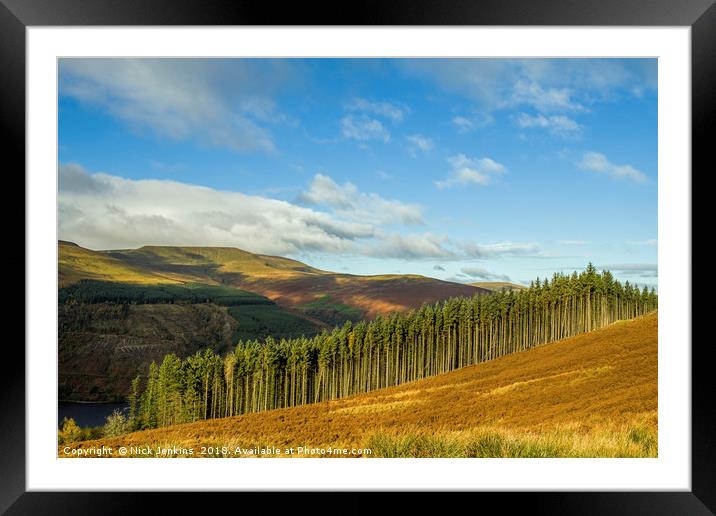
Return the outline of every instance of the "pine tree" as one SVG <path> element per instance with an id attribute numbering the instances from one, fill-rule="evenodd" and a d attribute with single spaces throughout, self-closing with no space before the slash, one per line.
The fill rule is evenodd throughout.
<path id="1" fill-rule="evenodd" d="M 310 338 L 239 342 L 233 351 L 222 357 L 209 349 L 183 360 L 168 354 L 159 366 L 151 363 L 143 391 L 139 394 L 140 378 L 134 380 L 130 397 L 130 418 L 133 428 L 147 428 L 203 419 L 228 416 L 323 401 L 404 383 L 481 362 L 595 329 L 618 320 L 636 317 L 657 309 L 658 297 L 653 289 L 639 289 L 627 282 L 623 286 L 607 271 L 597 272 L 591 262 L 581 274 L 554 274 L 551 278 L 537 279 L 527 289 L 518 292 L 506 291 L 470 298 L 453 298 L 401 314 L 380 316 L 373 320 L 348 323 Z"/>

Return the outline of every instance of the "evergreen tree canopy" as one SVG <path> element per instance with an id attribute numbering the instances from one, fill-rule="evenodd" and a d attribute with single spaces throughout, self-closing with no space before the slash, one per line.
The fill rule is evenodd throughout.
<path id="1" fill-rule="evenodd" d="M 380 316 L 371 321 L 349 322 L 311 338 L 305 338 L 239 342 L 233 351 L 222 357 L 208 349 L 183 360 L 170 353 L 159 365 L 152 363 L 140 394 L 138 384 L 133 385 L 131 428 L 150 428 L 209 418 L 222 417 L 328 400 L 400 384 L 474 364 L 595 329 L 619 320 L 634 318 L 657 309 L 658 298 L 653 289 L 639 289 L 626 282 L 623 286 L 607 271 L 599 273 L 591 263 L 581 274 L 556 274 L 550 279 L 537 279 L 527 290 L 505 291 L 468 298 L 453 298 L 402 314 Z"/>

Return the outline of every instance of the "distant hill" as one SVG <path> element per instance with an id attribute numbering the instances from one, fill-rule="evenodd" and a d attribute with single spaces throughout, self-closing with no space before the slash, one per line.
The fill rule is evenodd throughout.
<path id="1" fill-rule="evenodd" d="M 402 311 L 451 297 L 490 293 L 486 288 L 449 282 L 416 275 L 387 275 L 363 276 L 322 271 L 295 260 L 273 256 L 255 254 L 235 248 L 211 247 L 171 247 L 149 246 L 128 250 L 92 251 L 62 240 L 59 244 L 59 281 L 61 287 L 86 279 L 145 284 L 172 283 L 196 283 L 228 286 L 259 294 L 272 300 L 281 306 L 304 314 L 332 325 L 350 319 L 354 320 L 394 311 Z"/>
<path id="2" fill-rule="evenodd" d="M 474 282 L 469 284 L 469 285 L 484 289 L 491 291 L 500 291 L 507 290 L 516 291 L 523 290 L 527 288 L 526 286 L 509 282 L 492 282 L 487 281 L 483 282 Z"/>
<path id="3" fill-rule="evenodd" d="M 361 276 L 323 271 L 291 259 L 250 253 L 236 248 L 204 247 L 167 247 L 147 246 L 137 249 L 102 251 L 88 250 L 71 242 L 59 241 L 59 393 L 62 400 L 111 401 L 126 398 L 132 378 L 138 374 L 146 374 L 150 361 L 159 361 L 170 352 L 185 357 L 207 347 L 223 353 L 240 340 L 309 336 L 343 322 L 416 307 L 450 297 L 488 293 L 489 290 L 411 275 Z"/>
<path id="4" fill-rule="evenodd" d="M 229 446 L 232 452 L 238 447 L 246 449 L 265 447 L 370 448 L 375 456 L 402 457 L 461 456 L 484 457 L 552 457 L 556 456 L 609 457 L 657 457 L 658 316 L 653 313 L 634 320 L 619 322 L 595 331 L 426 379 L 332 401 L 143 431 L 74 445 L 83 448 L 107 446 L 115 450 L 120 446 L 174 446 L 199 450 L 201 446 Z"/>

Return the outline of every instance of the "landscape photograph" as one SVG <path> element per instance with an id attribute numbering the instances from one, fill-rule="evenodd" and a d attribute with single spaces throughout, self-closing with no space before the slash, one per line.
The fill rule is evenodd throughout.
<path id="1" fill-rule="evenodd" d="M 64 58 L 58 60 L 57 259 L 57 458 L 658 458 L 658 230 L 657 59 L 433 58 Z"/>

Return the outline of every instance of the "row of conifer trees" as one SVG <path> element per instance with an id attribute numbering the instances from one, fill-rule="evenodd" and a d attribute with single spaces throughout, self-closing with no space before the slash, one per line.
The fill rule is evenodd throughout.
<path id="1" fill-rule="evenodd" d="M 130 400 L 130 417 L 133 428 L 150 428 L 204 419 L 230 416 L 333 399 L 395 385 L 446 372 L 598 328 L 618 320 L 634 318 L 657 309 L 657 295 L 653 292 L 616 281 L 608 270 L 600 273 L 590 264 L 583 273 L 569 275 L 555 274 L 551 280 L 537 281 L 525 290 L 501 292 L 469 298 L 454 298 L 402 314 L 393 314 L 355 323 L 349 323 L 311 338 L 239 342 L 233 351 L 222 357 L 209 350 L 181 359 L 172 354 L 166 356 L 160 366 L 153 362 L 145 379 L 134 379 Z"/>

